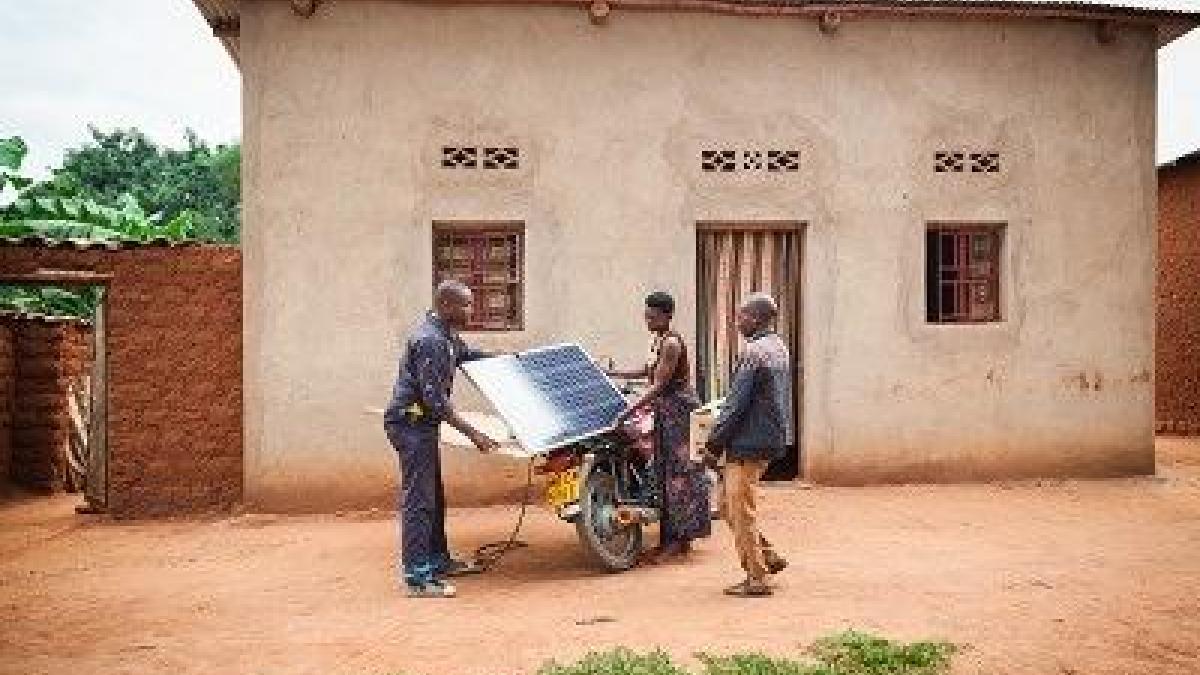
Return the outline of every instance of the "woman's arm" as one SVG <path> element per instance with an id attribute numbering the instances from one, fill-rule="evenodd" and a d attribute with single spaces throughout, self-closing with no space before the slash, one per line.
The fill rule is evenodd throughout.
<path id="1" fill-rule="evenodd" d="M 651 386 L 624 412 L 618 417 L 616 424 L 620 424 L 636 411 L 651 402 L 658 397 L 671 380 L 682 356 L 683 348 L 680 339 L 672 337 L 662 341 L 658 360 L 652 372 L 648 373 L 651 379 Z"/>
<path id="2" fill-rule="evenodd" d="M 605 374 L 610 378 L 629 379 L 647 378 L 650 375 L 648 366 L 643 366 L 642 368 L 635 370 L 629 370 L 625 371 L 613 369 L 614 370 L 605 370 Z"/>

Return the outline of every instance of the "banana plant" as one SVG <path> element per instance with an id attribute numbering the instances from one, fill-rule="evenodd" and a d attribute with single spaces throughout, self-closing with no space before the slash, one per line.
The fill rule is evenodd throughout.
<path id="1" fill-rule="evenodd" d="M 27 194 L 36 181 L 21 174 L 21 166 L 29 150 L 21 137 L 0 138 L 0 237 L 13 238 L 36 236 L 53 240 L 67 239 L 97 241 L 144 241 L 161 238 L 176 241 L 191 238 L 196 228 L 195 217 L 186 210 L 164 224 L 158 214 L 147 214 L 133 196 L 126 194 L 118 198 L 116 206 L 109 206 L 69 194 L 31 196 Z M 0 286 L 0 310 L 90 318 L 99 300 L 99 291 L 95 289 L 70 290 L 52 287 Z M 6 202 L 3 198 L 10 190 L 14 194 Z"/>
<path id="2" fill-rule="evenodd" d="M 196 228 L 196 219 L 190 211 L 184 211 L 164 224 L 159 214 L 148 214 L 131 194 L 122 194 L 114 207 L 71 195 L 30 196 L 25 194 L 34 184 L 33 180 L 19 173 L 28 149 L 21 137 L 0 138 L 0 195 L 8 185 L 15 190 L 15 197 L 6 205 L 0 205 L 0 237 L 40 236 L 49 239 L 76 239 L 106 241 L 143 241 L 161 238 L 175 241 L 193 238 Z"/>
<path id="3" fill-rule="evenodd" d="M 96 306 L 100 300 L 100 292 L 98 288 L 87 288 L 76 290 L 52 287 L 0 286 L 0 310 L 6 310 L 29 313 L 86 318 L 92 317 Z"/>

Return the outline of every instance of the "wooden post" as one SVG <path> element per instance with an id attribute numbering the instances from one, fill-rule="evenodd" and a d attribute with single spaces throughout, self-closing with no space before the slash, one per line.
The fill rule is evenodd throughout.
<path id="1" fill-rule="evenodd" d="M 594 0 L 589 7 L 589 15 L 592 23 L 598 25 L 605 24 L 611 11 L 611 7 L 606 0 Z"/>

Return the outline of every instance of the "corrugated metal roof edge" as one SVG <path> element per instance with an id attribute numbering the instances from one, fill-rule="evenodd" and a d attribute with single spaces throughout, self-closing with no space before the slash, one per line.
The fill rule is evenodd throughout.
<path id="1" fill-rule="evenodd" d="M 9 320 L 20 320 L 31 321 L 41 323 L 77 323 L 86 326 L 92 326 L 92 320 L 84 318 L 71 316 L 53 315 L 38 313 L 23 312 L 7 309 L 0 309 L 0 321 Z"/>
<path id="2" fill-rule="evenodd" d="M 22 312 L 15 310 L 0 309 L 0 321 L 35 321 L 38 323 L 78 323 L 84 325 L 91 325 L 91 319 L 75 316 L 69 316 L 53 315 L 53 313 L 27 312 Z"/>
<path id="3" fill-rule="evenodd" d="M 1167 44 L 1200 25 L 1200 3 L 1177 8 L 1118 2 L 1110 3 L 1064 0 L 816 0 L 432 0 L 434 4 L 457 5 L 516 5 L 520 4 L 589 7 L 597 3 L 619 10 L 665 10 L 730 12 L 768 9 L 774 7 L 810 11 L 817 14 L 823 11 L 886 11 L 890 9 L 907 12 L 926 10 L 933 12 L 958 9 L 967 11 L 1009 13 L 1018 16 L 1031 13 L 1061 12 L 1068 16 L 1083 13 L 1103 16 L 1155 19 L 1161 24 L 1159 34 L 1159 47 Z M 238 9 L 213 0 L 192 0 L 198 11 L 221 40 L 235 63 L 239 65 L 239 46 L 240 14 Z M 314 0 L 318 6 L 322 0 Z"/>
<path id="4" fill-rule="evenodd" d="M 1151 6 L 1144 2 L 1098 2 L 1086 0 L 685 0 L 650 2 L 634 0 L 605 0 L 610 6 L 636 8 L 640 4 L 670 5 L 677 4 L 681 7 L 719 6 L 724 5 L 808 7 L 818 8 L 830 6 L 847 7 L 861 6 L 884 7 L 929 7 L 956 7 L 1006 10 L 1024 8 L 1129 12 L 1149 15 L 1192 16 L 1200 17 L 1200 2 L 1191 3 L 1178 7 Z M 206 22 L 235 26 L 240 18 L 239 9 L 220 6 L 212 0 L 192 0 Z M 432 4 L 454 5 L 459 4 L 574 4 L 584 8 L 595 0 L 479 0 L 432 0 Z"/>
<path id="5" fill-rule="evenodd" d="M 206 242 L 195 240 L 171 240 L 161 237 L 148 240 L 98 240 L 76 239 L 54 239 L 38 236 L 15 237 L 0 237 L 0 248 L 13 248 L 18 247 L 87 250 L 114 250 L 168 248 L 197 248 L 201 247 L 224 248 L 238 248 L 234 245 Z"/>
<path id="6" fill-rule="evenodd" d="M 1188 9 L 1149 6 L 1144 3 L 1106 2 L 1093 2 L 1086 0 L 719 0 L 735 4 L 758 5 L 805 6 L 852 6 L 860 5 L 903 8 L 907 7 L 926 8 L 950 7 L 1006 10 L 1010 9 L 1081 10 L 1128 12 L 1151 15 L 1186 16 L 1200 16 L 1200 4 Z"/>

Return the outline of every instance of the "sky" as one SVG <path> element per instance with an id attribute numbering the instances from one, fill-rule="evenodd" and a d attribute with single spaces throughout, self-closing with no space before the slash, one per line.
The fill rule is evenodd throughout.
<path id="1" fill-rule="evenodd" d="M 240 138 L 240 73 L 190 0 L 0 0 L 0 53 L 5 54 L 0 72 L 0 137 L 21 136 L 31 148 L 25 166 L 32 175 L 45 176 L 47 167 L 59 165 L 63 150 L 87 140 L 89 122 L 105 129 L 136 126 L 160 143 L 182 146 L 186 128 L 193 128 L 201 138 L 216 143 Z"/>
<path id="2" fill-rule="evenodd" d="M 240 138 L 240 77 L 236 67 L 209 30 L 190 0 L 0 0 L 0 50 L 5 56 L 0 72 L 0 137 L 21 135 L 32 149 L 25 165 L 30 174 L 44 177 L 61 159 L 63 151 L 87 140 L 89 122 L 105 129 L 138 126 L 157 142 L 180 146 L 187 127 L 214 144 Z M 1158 159 L 1161 163 L 1200 148 L 1200 33 L 1200 28 L 1159 51 L 1159 82 Z"/>

